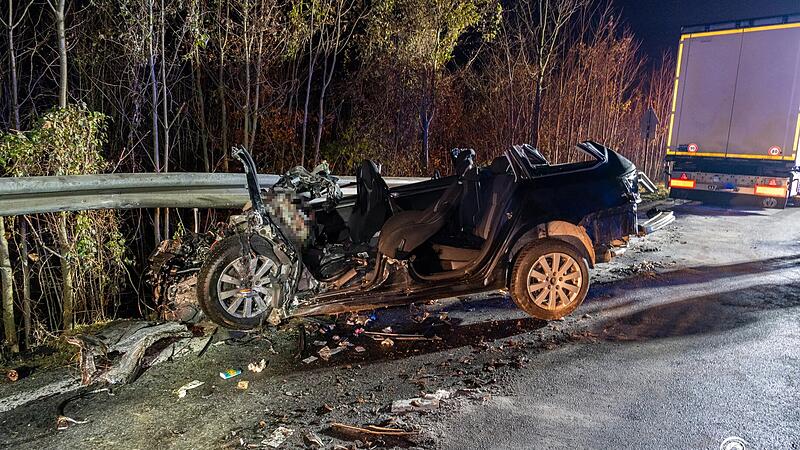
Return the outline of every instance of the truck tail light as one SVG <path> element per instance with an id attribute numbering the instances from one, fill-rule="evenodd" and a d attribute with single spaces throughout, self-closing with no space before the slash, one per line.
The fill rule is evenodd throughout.
<path id="1" fill-rule="evenodd" d="M 777 187 L 779 186 L 759 185 L 755 185 L 755 194 L 761 196 L 774 197 L 785 198 L 787 195 L 787 188 L 783 186 Z"/>
<path id="2" fill-rule="evenodd" d="M 671 188 L 694 189 L 696 185 L 696 181 L 694 180 L 682 179 L 678 179 L 672 178 L 669 183 Z"/>

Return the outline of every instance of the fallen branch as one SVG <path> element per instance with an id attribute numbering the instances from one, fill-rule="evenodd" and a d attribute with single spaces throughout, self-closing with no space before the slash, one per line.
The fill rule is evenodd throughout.
<path id="1" fill-rule="evenodd" d="M 374 340 L 380 341 L 390 336 L 394 340 L 401 341 L 424 340 L 440 340 L 442 339 L 438 336 L 427 337 L 423 335 L 413 334 L 402 334 L 392 333 L 378 332 L 364 331 L 363 334 L 370 337 Z"/>
<path id="2" fill-rule="evenodd" d="M 330 426 L 335 429 L 343 432 L 350 433 L 363 434 L 375 436 L 407 437 L 417 436 L 420 433 L 416 431 L 409 431 L 401 429 L 384 427 L 373 425 L 367 425 L 363 427 L 354 426 L 336 422 L 330 423 Z"/>

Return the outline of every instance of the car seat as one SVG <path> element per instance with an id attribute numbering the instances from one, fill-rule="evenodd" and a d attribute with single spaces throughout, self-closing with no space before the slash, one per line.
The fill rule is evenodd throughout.
<path id="1" fill-rule="evenodd" d="M 474 165 L 475 152 L 471 150 L 462 150 L 456 158 L 455 175 L 453 182 L 444 192 L 437 201 L 424 210 L 420 211 L 405 211 L 397 213 L 388 219 L 381 229 L 380 237 L 378 243 L 378 251 L 384 255 L 391 258 L 405 259 L 414 250 L 442 229 L 459 205 L 459 201 L 463 193 L 463 179 L 465 175 Z"/>

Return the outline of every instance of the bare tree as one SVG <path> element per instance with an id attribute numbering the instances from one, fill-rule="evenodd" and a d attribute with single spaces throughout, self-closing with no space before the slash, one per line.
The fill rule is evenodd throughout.
<path id="1" fill-rule="evenodd" d="M 535 81 L 533 102 L 531 106 L 530 133 L 530 144 L 535 147 L 539 145 L 539 131 L 542 114 L 542 100 L 548 77 L 554 66 L 559 46 L 564 41 L 563 36 L 572 17 L 579 11 L 589 5 L 590 0 L 522 0 L 517 5 L 518 23 L 515 31 L 519 40 L 518 43 L 526 54 L 535 64 Z"/>
<path id="2" fill-rule="evenodd" d="M 306 77 L 306 88 L 303 112 L 301 150 L 301 158 L 300 165 L 305 165 L 305 157 L 309 111 L 309 107 L 311 95 L 311 87 L 318 59 L 319 59 L 321 48 L 321 41 L 315 38 L 319 27 L 320 3 L 314 0 L 307 2 L 301 0 L 298 6 L 300 10 L 299 15 L 307 15 L 306 22 L 301 23 L 301 40 L 307 44 L 308 49 L 307 54 L 308 60 Z"/>
<path id="3" fill-rule="evenodd" d="M 62 276 L 62 328 L 66 330 L 73 328 L 74 312 L 74 290 L 73 268 L 69 256 L 72 246 L 67 230 L 67 212 L 58 213 L 57 224 L 57 238 L 59 246 Z M 63 109 L 67 107 L 68 97 L 68 65 L 65 26 L 65 0 L 58 0 L 55 5 L 49 0 L 47 0 L 55 16 L 57 28 L 57 35 L 59 59 L 59 71 L 60 75 L 59 86 L 59 97 L 58 106 Z"/>
<path id="4" fill-rule="evenodd" d="M 325 100 L 328 89 L 336 69 L 337 59 L 340 54 L 347 45 L 363 15 L 359 15 L 354 18 L 348 17 L 358 2 L 355 0 L 332 0 L 327 5 L 327 9 L 323 14 L 324 23 L 320 28 L 319 38 L 323 63 L 323 69 L 320 89 L 317 131 L 314 145 L 315 149 L 314 165 L 319 164 L 320 154 L 320 146 L 324 126 L 325 112 Z"/>
<path id="5" fill-rule="evenodd" d="M 229 171 L 228 142 L 228 125 L 227 102 L 227 91 L 225 81 L 225 70 L 227 50 L 229 41 L 230 25 L 230 7 L 228 1 L 218 0 L 216 19 L 217 29 L 216 39 L 218 54 L 217 79 L 217 94 L 220 112 L 220 131 L 222 143 L 221 151 L 224 171 Z"/>
<path id="6" fill-rule="evenodd" d="M 13 278 L 8 242 L 6 236 L 4 219 L 0 216 L 0 278 L 2 278 L 2 291 L 3 321 L 6 332 L 6 340 L 14 352 L 19 350 L 13 311 Z M 20 114 L 19 90 L 15 36 L 15 31 L 25 17 L 32 2 L 28 3 L 20 17 L 15 17 L 14 0 L 8 0 L 8 17 L 0 20 L 7 30 L 9 63 L 9 69 L 11 81 L 11 109 L 14 129 L 19 131 L 21 127 Z M 31 319 L 30 273 L 26 256 L 21 257 L 23 272 L 23 317 L 25 341 L 26 346 L 30 345 Z M 21 221 L 20 239 L 23 255 L 27 255 L 27 228 L 25 222 Z"/>
<path id="7" fill-rule="evenodd" d="M 68 76 L 68 67 L 66 41 L 65 24 L 65 16 L 66 0 L 56 0 L 55 5 L 51 0 L 47 0 L 49 5 L 53 12 L 56 24 L 59 60 L 59 72 L 60 76 L 59 85 L 59 98 L 58 107 L 65 108 L 67 104 L 68 84 L 67 80 Z"/>
<path id="8" fill-rule="evenodd" d="M 151 111 L 152 127 L 151 131 L 152 135 L 152 157 L 155 173 L 161 173 L 161 162 L 159 132 L 159 119 L 158 106 L 159 95 L 158 80 L 156 75 L 155 34 L 154 29 L 155 23 L 154 0 L 148 0 L 148 25 L 149 29 L 148 38 L 148 56 L 151 90 L 151 98 L 152 106 Z M 156 208 L 153 218 L 154 238 L 156 243 L 161 241 L 160 209 Z"/>

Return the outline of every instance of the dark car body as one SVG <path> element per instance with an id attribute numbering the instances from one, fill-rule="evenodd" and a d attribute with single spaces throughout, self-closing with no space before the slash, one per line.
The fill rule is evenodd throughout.
<path id="1" fill-rule="evenodd" d="M 249 328 L 268 314 L 272 323 L 288 317 L 337 314 L 509 288 L 525 279 L 519 272 L 520 258 L 531 258 L 554 269 L 550 281 L 557 284 L 559 276 L 580 280 L 559 295 L 580 289 L 579 304 L 588 288 L 588 275 L 578 273 L 609 257 L 609 249 L 637 232 L 637 170 L 632 163 L 614 151 L 590 141 L 578 145 L 584 157 L 582 162 L 551 165 L 535 148 L 517 145 L 485 167 L 475 166 L 473 150 L 454 152 L 455 175 L 389 189 L 381 178 L 374 163 L 365 162 L 357 176 L 357 195 L 331 200 L 304 202 L 298 208 L 306 213 L 308 229 L 301 240 L 287 223 L 299 221 L 275 216 L 274 209 L 258 206 L 256 177 L 249 177 L 252 201 L 266 225 L 274 224 L 277 234 L 249 228 L 209 257 L 220 259 L 201 270 L 198 293 L 206 314 L 228 326 Z M 270 261 L 269 266 L 282 267 L 260 286 L 284 286 L 255 300 L 244 300 L 269 305 L 271 310 L 247 309 L 254 317 L 237 318 L 241 294 L 228 289 L 225 295 L 235 300 L 221 300 L 224 289 L 235 288 L 252 296 L 251 286 L 244 281 L 223 286 L 219 280 L 226 262 L 230 268 L 234 258 L 250 258 L 249 254 Z M 535 252 L 538 242 L 557 246 L 547 255 L 555 255 L 555 261 Z M 570 259 L 572 275 L 567 276 L 566 268 L 555 274 L 559 260 Z M 546 270 L 532 267 L 523 267 L 532 274 Z M 522 306 L 521 294 L 512 292 L 516 302 Z M 554 312 L 541 318 L 556 318 L 560 313 Z M 251 159 L 249 173 L 255 173 Z"/>

